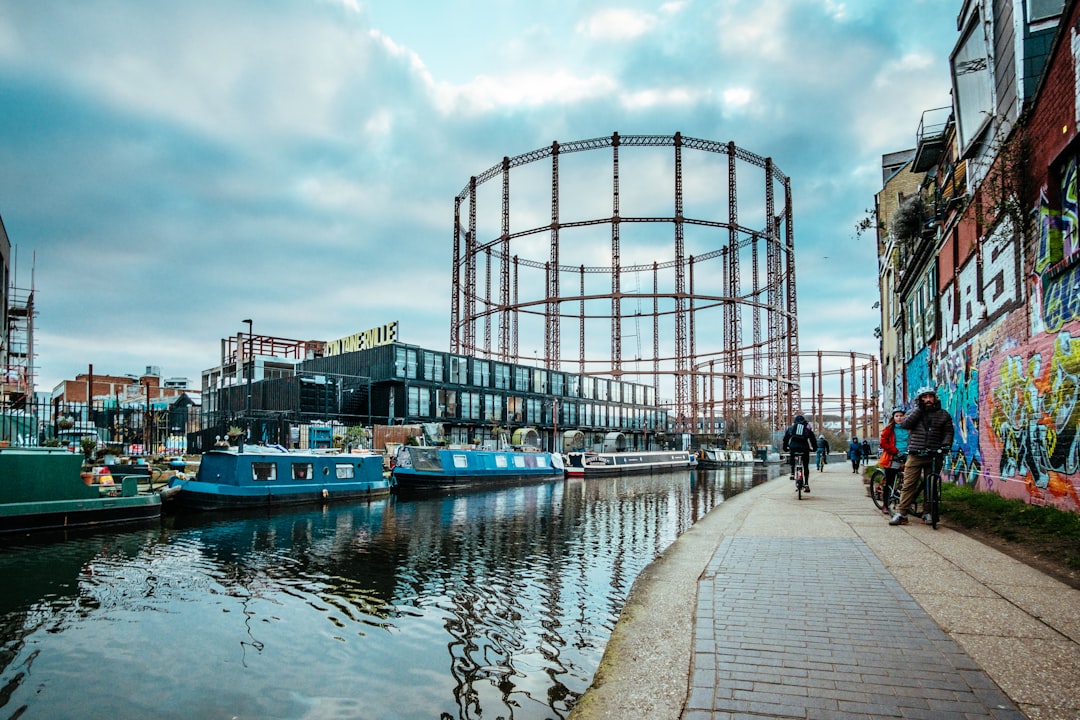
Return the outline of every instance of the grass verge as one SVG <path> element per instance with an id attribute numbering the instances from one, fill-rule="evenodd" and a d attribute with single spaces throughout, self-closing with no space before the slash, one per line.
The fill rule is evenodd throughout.
<path id="1" fill-rule="evenodd" d="M 990 542 L 1006 553 L 1048 572 L 1076 587 L 1080 586 L 1080 514 L 1064 511 L 1054 507 L 1031 505 L 1019 500 L 1003 498 L 995 493 L 977 491 L 969 487 L 944 483 L 942 490 L 942 515 L 948 524 L 961 531 L 967 531 L 985 542 Z M 1050 572 L 1055 567 L 1059 572 Z"/>

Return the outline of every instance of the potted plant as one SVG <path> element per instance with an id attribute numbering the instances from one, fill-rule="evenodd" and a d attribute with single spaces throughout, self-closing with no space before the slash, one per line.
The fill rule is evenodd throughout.
<path id="1" fill-rule="evenodd" d="M 96 438 L 88 437 L 83 437 L 80 441 L 80 449 L 84 457 L 84 462 L 89 463 L 97 448 L 97 442 Z"/>

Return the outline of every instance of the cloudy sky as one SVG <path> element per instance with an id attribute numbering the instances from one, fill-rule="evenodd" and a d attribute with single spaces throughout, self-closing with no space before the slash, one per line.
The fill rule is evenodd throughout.
<path id="1" fill-rule="evenodd" d="M 398 319 L 403 342 L 449 350 L 450 280 L 454 197 L 479 173 L 507 157 L 559 142 L 622 134 L 675 134 L 726 142 L 772 159 L 793 183 L 801 349 L 876 352 L 877 298 L 875 244 L 853 230 L 881 186 L 881 154 L 913 146 L 920 113 L 949 103 L 947 58 L 955 40 L 959 0 L 705 0 L 648 1 L 478 0 L 61 0 L 0 3 L 0 213 L 13 247 L 17 285 L 36 288 L 38 390 L 93 367 L 96 373 L 141 373 L 148 364 L 198 385 L 200 372 L 219 363 L 221 338 L 245 330 L 242 319 L 253 318 L 255 333 L 328 341 Z"/>

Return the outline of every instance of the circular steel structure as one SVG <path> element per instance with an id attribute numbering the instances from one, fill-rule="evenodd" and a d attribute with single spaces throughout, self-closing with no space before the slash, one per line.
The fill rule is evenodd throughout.
<path id="1" fill-rule="evenodd" d="M 739 426 L 743 418 L 758 418 L 778 427 L 800 406 L 794 242 L 790 180 L 770 160 L 728 143 L 674 135 L 615 135 L 560 143 L 508 158 L 475 176 L 455 198 L 451 324 L 451 352 L 515 363 L 535 363 L 551 369 L 652 384 L 680 430 L 688 432 L 719 417 Z"/>

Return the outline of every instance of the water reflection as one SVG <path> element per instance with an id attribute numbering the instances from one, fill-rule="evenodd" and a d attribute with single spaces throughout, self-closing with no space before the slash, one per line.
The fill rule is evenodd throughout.
<path id="1" fill-rule="evenodd" d="M 44 545 L 9 541 L 0 547 L 0 574 L 11 579 L 0 592 L 0 717 L 43 718 L 72 716 L 71 700 L 78 698 L 79 717 L 400 718 L 563 718 L 589 683 L 635 576 L 680 534 L 726 497 L 765 478 L 741 469 L 556 482 L 428 497 L 392 498 L 361 504 L 268 514 L 177 517 L 155 530 L 66 539 Z"/>

